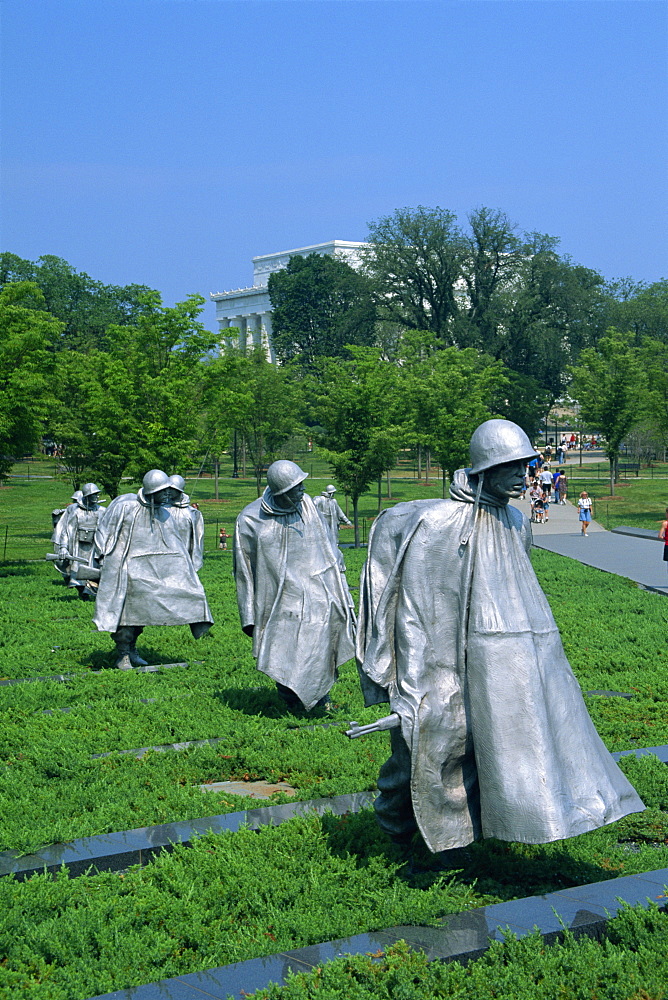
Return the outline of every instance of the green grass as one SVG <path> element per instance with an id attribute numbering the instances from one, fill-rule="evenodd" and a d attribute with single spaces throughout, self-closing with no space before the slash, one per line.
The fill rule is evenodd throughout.
<path id="1" fill-rule="evenodd" d="M 147 629 L 138 646 L 152 662 L 189 661 L 190 667 L 146 675 L 113 671 L 111 639 L 91 628 L 92 609 L 60 584 L 47 564 L 9 562 L 0 567 L 0 644 L 4 677 L 24 677 L 73 672 L 76 678 L 64 684 L 34 683 L 0 688 L 0 849 L 28 850 L 75 837 L 241 809 L 258 801 L 199 791 L 197 784 L 227 779 L 286 779 L 306 798 L 372 788 L 389 747 L 386 733 L 350 743 L 337 728 L 307 730 L 312 721 L 368 721 L 387 712 L 386 706 L 363 708 L 355 666 L 346 663 L 332 692 L 333 711 L 291 716 L 276 696 L 273 684 L 255 669 L 248 639 L 240 633 L 229 555 L 212 549 L 201 574 L 217 624 L 208 637 L 196 644 L 186 628 Z M 7 878 L 0 883 L 0 926 L 12 958 L 0 965 L 0 995 L 38 1000 L 78 1000 L 91 994 L 400 922 L 430 922 L 459 909 L 668 866 L 668 769 L 653 757 L 624 759 L 622 766 L 649 809 L 587 835 L 551 845 L 529 846 L 483 840 L 460 852 L 455 873 L 443 879 L 423 853 L 424 874 L 407 881 L 395 849 L 378 829 L 372 813 L 291 821 L 276 829 L 211 836 L 129 873 L 64 877 L 37 876 L 22 884 Z M 630 691 L 634 699 L 588 697 L 588 708 L 609 750 L 668 743 L 668 652 L 665 599 L 624 580 L 537 549 L 532 560 L 560 627 L 567 654 L 583 689 Z M 23 483 L 2 490 L 1 522 L 9 493 L 21 500 L 10 507 L 18 529 L 56 506 L 57 483 L 42 480 L 37 487 Z M 112 753 L 119 749 L 222 736 L 217 746 L 135 757 Z M 250 484 L 227 483 L 229 512 L 253 498 Z M 346 552 L 350 584 L 357 584 L 364 552 Z M 399 486 L 409 495 L 425 489 L 407 481 Z M 93 761 L 92 754 L 111 752 L 112 757 Z M 519 952 L 506 953 L 515 966 Z"/>
<path id="2" fill-rule="evenodd" d="M 510 932 L 503 942 L 494 942 L 484 956 L 467 964 L 428 962 L 423 952 L 412 952 L 402 941 L 379 956 L 359 956 L 337 959 L 309 973 L 290 974 L 288 984 L 261 990 L 250 995 L 256 1000 L 389 1000 L 488 1000 L 590 1000 L 663 1000 L 668 994 L 668 915 L 654 906 L 648 910 L 637 907 L 625 909 L 607 924 L 604 939 L 577 938 L 566 930 L 560 942 L 547 946 L 539 933 L 518 941 Z"/>

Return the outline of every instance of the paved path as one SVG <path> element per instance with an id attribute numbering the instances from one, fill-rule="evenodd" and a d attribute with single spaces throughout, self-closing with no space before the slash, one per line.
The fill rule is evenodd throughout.
<path id="1" fill-rule="evenodd" d="M 582 537 L 577 508 L 568 501 L 565 506 L 550 504 L 549 521 L 545 524 L 532 524 L 534 546 L 576 559 L 587 565 L 625 577 L 645 587 L 668 595 L 668 564 L 662 561 L 662 545 L 655 538 L 638 538 L 607 531 L 594 520 L 590 524 L 587 537 Z M 530 507 L 527 496 L 526 501 L 519 500 L 512 502 L 529 517 Z"/>

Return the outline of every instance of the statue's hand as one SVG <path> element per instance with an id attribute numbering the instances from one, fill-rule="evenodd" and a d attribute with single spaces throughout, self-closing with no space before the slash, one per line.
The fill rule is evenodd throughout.
<path id="1" fill-rule="evenodd" d="M 252 638 L 254 633 L 254 626 L 255 625 L 251 624 L 242 627 L 242 631 L 247 635 Z"/>

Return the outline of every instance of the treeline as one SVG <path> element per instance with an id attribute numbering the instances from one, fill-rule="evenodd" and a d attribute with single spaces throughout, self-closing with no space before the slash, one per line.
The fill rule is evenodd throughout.
<path id="1" fill-rule="evenodd" d="M 668 283 L 605 282 L 599 274 L 558 254 L 556 238 L 517 231 L 503 213 L 482 208 L 471 214 L 464 228 L 447 210 L 421 208 L 400 210 L 372 224 L 358 269 L 334 257 L 293 257 L 286 269 L 270 275 L 275 349 L 281 364 L 272 366 L 261 351 L 218 350 L 218 339 L 198 320 L 206 300 L 194 295 L 168 309 L 155 291 L 139 285 L 106 286 L 51 255 L 32 263 L 6 252 L 0 258 L 0 476 L 7 474 L 14 456 L 29 452 L 42 437 L 57 442 L 73 485 L 92 477 L 113 497 L 124 475 L 138 478 L 151 466 L 176 472 L 208 454 L 213 459 L 228 449 L 234 431 L 243 444 L 261 489 L 263 470 L 300 426 L 320 443 L 337 478 L 354 502 L 394 462 L 400 448 L 411 447 L 434 458 L 448 475 L 466 461 L 468 438 L 478 422 L 494 414 L 516 420 L 533 438 L 553 403 L 569 394 L 578 402 L 580 417 L 607 437 L 611 460 L 631 428 L 641 426 L 664 449 L 668 438 Z"/>

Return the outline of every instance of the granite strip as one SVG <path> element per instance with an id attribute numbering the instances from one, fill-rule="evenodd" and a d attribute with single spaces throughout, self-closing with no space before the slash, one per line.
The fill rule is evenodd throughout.
<path id="1" fill-rule="evenodd" d="M 322 943 L 138 987 L 97 996 L 90 1000 L 193 1000 L 197 997 L 212 997 L 221 1000 L 250 993 L 274 983 L 284 984 L 290 971 L 312 971 L 315 967 L 344 955 L 367 954 L 378 959 L 395 941 L 404 940 L 413 948 L 423 950 L 430 961 L 469 961 L 481 956 L 494 940 L 502 940 L 510 930 L 518 939 L 538 930 L 549 944 L 567 928 L 577 934 L 601 935 L 608 919 L 616 914 L 626 903 L 648 905 L 648 900 L 656 900 L 664 910 L 668 902 L 665 886 L 668 881 L 668 869 L 662 869 L 635 875 L 469 910 L 443 917 L 437 926 L 398 926 Z"/>
<path id="2" fill-rule="evenodd" d="M 119 871 L 136 864 L 146 864 L 158 852 L 172 849 L 177 844 L 188 845 L 195 836 L 207 833 L 235 832 L 245 825 L 254 830 L 266 825 L 277 825 L 297 816 L 330 813 L 337 815 L 360 811 L 371 806 L 376 793 L 371 791 L 327 798 L 294 802 L 183 821 L 82 838 L 63 844 L 49 845 L 27 856 L 14 851 L 0 852 L 0 875 L 14 875 L 21 880 L 44 870 L 54 872 L 66 865 L 72 878 L 92 868 L 97 871 Z"/>
<path id="3" fill-rule="evenodd" d="M 619 761 L 623 757 L 633 755 L 639 757 L 651 755 L 656 755 L 662 763 L 668 764 L 668 745 L 659 745 L 659 746 L 639 748 L 617 752 L 613 752 L 611 755 L 615 761 Z"/>
<path id="4" fill-rule="evenodd" d="M 174 823 L 134 829 L 78 839 L 66 844 L 51 845 L 26 856 L 14 851 L 0 852 L 0 876 L 13 874 L 22 879 L 42 870 L 54 871 L 66 864 L 72 877 L 92 867 L 99 871 L 120 870 L 134 864 L 146 864 L 155 853 L 179 843 L 188 844 L 194 836 L 208 832 L 237 831 L 243 824 L 257 830 L 264 825 L 279 824 L 297 816 L 312 814 L 322 815 L 329 811 L 337 815 L 358 812 L 371 806 L 378 792 L 367 791 L 328 798 L 293 802 Z M 618 761 L 622 756 L 655 754 L 663 763 L 668 763 L 668 745 L 614 752 L 611 756 Z"/>
<path id="5" fill-rule="evenodd" d="M 615 697 L 621 697 L 627 699 L 631 699 L 635 696 L 631 693 L 608 690 L 592 690 L 584 693 L 588 696 Z"/>

